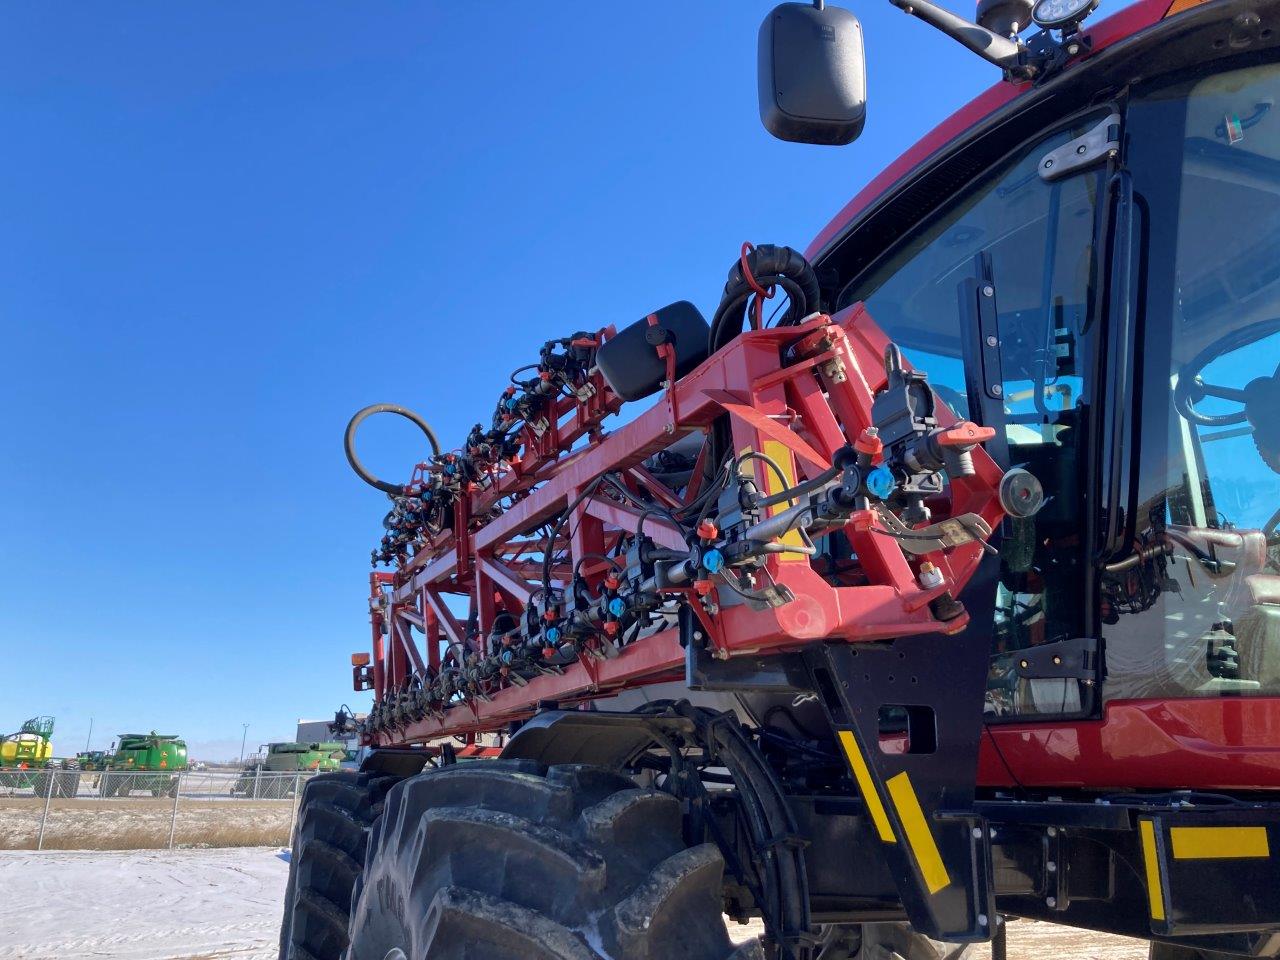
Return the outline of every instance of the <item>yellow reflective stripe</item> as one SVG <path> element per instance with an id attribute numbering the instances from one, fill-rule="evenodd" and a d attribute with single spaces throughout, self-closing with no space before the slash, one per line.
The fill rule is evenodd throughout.
<path id="1" fill-rule="evenodd" d="M 838 735 L 847 756 L 874 825 L 881 840 L 887 843 L 895 843 L 896 839 L 892 831 L 885 809 L 876 789 L 868 767 L 852 733 L 847 730 L 839 730 Z"/>
<path id="2" fill-rule="evenodd" d="M 909 843 L 930 893 L 934 894 L 949 885 L 951 881 L 908 775 L 905 771 L 888 780 L 886 785 Z"/>
<path id="3" fill-rule="evenodd" d="M 1240 827 L 1212 826 L 1208 827 L 1172 827 L 1170 831 L 1172 855 L 1175 860 L 1265 858 L 1270 857 L 1267 830 L 1262 826 Z"/>
<path id="4" fill-rule="evenodd" d="M 1165 913 L 1155 835 L 1152 820 L 1139 820 L 1140 835 L 1145 868 L 1145 875 L 1148 894 L 1150 915 L 1153 920 L 1165 920 Z"/>

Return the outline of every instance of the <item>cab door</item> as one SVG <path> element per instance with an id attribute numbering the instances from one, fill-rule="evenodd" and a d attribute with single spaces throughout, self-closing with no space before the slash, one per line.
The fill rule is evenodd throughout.
<path id="1" fill-rule="evenodd" d="M 935 213 L 842 290 L 840 306 L 864 301 L 874 322 L 901 347 L 910 363 L 928 373 L 935 394 L 958 416 L 998 428 L 1000 441 L 989 447 L 1003 466 L 1022 466 L 1044 485 L 1048 501 L 1035 517 L 1003 523 L 999 558 L 988 561 L 984 581 L 966 589 L 966 604 L 975 614 L 971 628 L 990 633 L 992 655 L 985 709 L 989 719 L 1042 715 L 1079 716 L 1092 712 L 1093 677 L 1040 677 L 1023 651 L 1047 645 L 1087 645 L 1097 633 L 1092 600 L 1094 570 L 1090 558 L 1098 516 L 1089 481 L 1096 404 L 1102 243 L 1108 212 L 1109 155 L 1106 151 L 1078 165 L 1052 170 L 1086 135 L 1119 123 L 1114 109 L 1106 106 L 1016 150 L 954 203 Z"/>

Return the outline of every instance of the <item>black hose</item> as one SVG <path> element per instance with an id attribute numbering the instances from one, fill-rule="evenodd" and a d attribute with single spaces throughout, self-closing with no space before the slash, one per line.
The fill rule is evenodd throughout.
<path id="1" fill-rule="evenodd" d="M 800 253 L 787 246 L 760 245 L 746 255 L 748 269 L 760 288 L 781 287 L 790 301 L 787 312 L 778 322 L 778 326 L 791 326 L 821 308 L 821 292 L 814 269 Z M 742 331 L 753 290 L 743 273 L 740 259 L 735 261 L 729 273 L 721 300 L 710 326 L 708 352 L 714 354 Z"/>
<path id="2" fill-rule="evenodd" d="M 381 413 L 391 413 L 406 418 L 420 428 L 431 446 L 433 456 L 438 456 L 440 452 L 439 444 L 436 436 L 431 428 L 420 415 L 406 408 L 392 404 L 373 404 L 362 409 L 355 414 L 347 425 L 344 437 L 344 448 L 347 459 L 354 472 L 370 486 L 394 496 L 404 494 L 404 484 L 393 484 L 379 479 L 372 474 L 362 465 L 355 452 L 355 435 L 362 422 L 370 416 Z"/>

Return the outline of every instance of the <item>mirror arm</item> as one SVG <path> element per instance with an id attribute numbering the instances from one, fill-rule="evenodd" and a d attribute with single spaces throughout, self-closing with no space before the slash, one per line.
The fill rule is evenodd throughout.
<path id="1" fill-rule="evenodd" d="M 907 13 L 927 23 L 951 37 L 987 61 L 1005 70 L 1024 74 L 1028 69 L 1023 48 L 1020 44 L 950 12 L 927 0 L 889 0 L 892 4 Z"/>

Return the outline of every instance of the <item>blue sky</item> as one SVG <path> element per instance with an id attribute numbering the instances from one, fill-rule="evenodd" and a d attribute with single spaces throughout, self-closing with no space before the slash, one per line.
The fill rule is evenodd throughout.
<path id="1" fill-rule="evenodd" d="M 178 731 L 209 757 L 235 755 L 245 721 L 251 742 L 291 737 L 294 723 L 350 701 L 348 654 L 367 645 L 367 554 L 379 535 L 383 501 L 347 470 L 340 435 L 350 413 L 367 402 L 394 401 L 419 409 L 452 445 L 489 409 L 509 370 L 533 359 L 543 338 L 634 319 L 682 297 L 711 312 L 742 240 L 804 246 L 861 185 L 951 111 L 997 79 L 994 70 L 881 0 L 856 6 L 868 40 L 870 112 L 863 139 L 841 150 L 773 142 L 757 122 L 755 32 L 770 2 L 687 3 L 335 3 L 6 5 L 0 15 L 0 176 L 4 182 L 0 235 L 0 404 L 7 418 L 0 484 L 0 730 L 39 712 L 57 715 L 57 752 L 82 750 L 91 716 L 98 747 L 124 728 Z M 407 424 L 371 422 L 361 453 L 383 475 L 404 477 L 419 452 Z"/>

